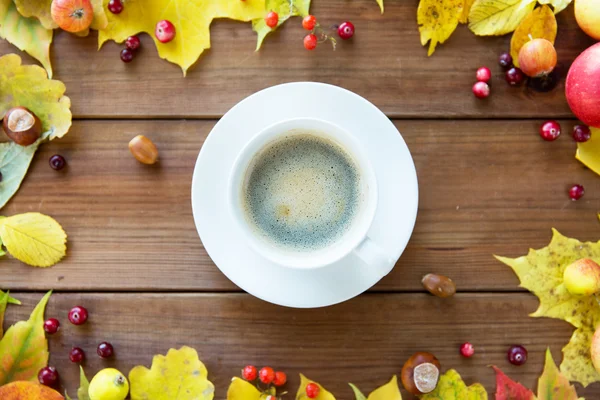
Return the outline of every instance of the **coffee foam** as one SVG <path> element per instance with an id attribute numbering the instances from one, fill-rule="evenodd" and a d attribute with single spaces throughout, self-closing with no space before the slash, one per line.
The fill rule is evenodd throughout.
<path id="1" fill-rule="evenodd" d="M 260 153 L 256 155 L 246 173 L 242 202 L 248 219 L 260 234 L 275 245 L 295 250 L 305 251 L 321 249 L 335 242 L 347 232 L 360 207 L 361 197 L 361 176 L 353 159 L 338 145 L 328 139 L 309 133 L 294 132 L 266 146 Z"/>

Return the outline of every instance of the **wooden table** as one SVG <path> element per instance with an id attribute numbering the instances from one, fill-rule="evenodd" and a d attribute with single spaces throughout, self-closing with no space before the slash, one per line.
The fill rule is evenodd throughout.
<path id="1" fill-rule="evenodd" d="M 496 57 L 508 49 L 510 37 L 478 38 L 463 25 L 430 59 L 420 45 L 416 22 L 416 1 L 388 1 L 383 16 L 373 0 L 315 0 L 312 11 L 328 24 L 348 19 L 356 24 L 357 35 L 334 52 L 324 46 L 309 54 L 302 47 L 303 32 L 297 19 L 267 39 L 263 50 L 254 53 L 255 37 L 248 24 L 217 20 L 212 27 L 212 47 L 184 80 L 178 67 L 159 59 L 149 37 L 142 36 L 142 50 L 129 66 L 119 60 L 120 45 L 109 43 L 96 53 L 96 37 L 80 38 L 58 32 L 52 52 L 56 78 L 65 81 L 75 120 L 69 135 L 41 148 L 21 189 L 1 214 L 39 211 L 55 217 L 69 233 L 68 258 L 51 269 L 34 269 L 8 259 L 0 260 L 0 283 L 24 301 L 22 307 L 9 306 L 8 323 L 25 318 L 46 289 L 55 289 L 46 314 L 63 320 L 63 331 L 50 338 L 51 363 L 59 368 L 65 386 L 73 396 L 78 382 L 77 366 L 67 360 L 71 345 L 83 346 L 89 357 L 84 366 L 90 376 L 103 366 L 115 366 L 126 372 L 136 364 L 150 365 L 152 356 L 186 344 L 197 349 L 217 389 L 216 399 L 223 399 L 230 379 L 246 364 L 271 365 L 290 374 L 289 390 L 296 391 L 299 371 L 320 382 L 344 400 L 353 398 L 346 382 L 353 382 L 367 392 L 386 382 L 415 350 L 435 352 L 445 368 L 457 368 L 467 383 L 482 382 L 491 395 L 495 387 L 491 363 L 500 366 L 508 375 L 534 389 L 542 369 L 544 351 L 549 345 L 557 362 L 573 328 L 563 321 L 527 317 L 537 307 L 538 299 L 518 287 L 518 281 L 510 269 L 497 261 L 491 255 L 519 256 L 550 241 L 552 227 L 580 240 L 599 240 L 600 229 L 596 215 L 600 208 L 600 179 L 574 159 L 575 143 L 568 137 L 575 121 L 566 103 L 563 84 L 547 94 L 506 85 Z M 366 97 L 392 118 L 412 151 L 420 184 L 420 206 L 415 230 L 409 245 L 393 271 L 366 294 L 338 306 L 312 310 L 288 309 L 268 304 L 243 293 L 215 268 L 198 237 L 191 214 L 190 183 L 196 156 L 216 120 L 242 98 L 271 85 L 303 79 L 337 84 Z M 558 16 L 559 31 L 556 46 L 564 75 L 574 57 L 593 42 L 577 28 L 571 7 Z M 160 164 L 150 167 L 139 164 L 130 156 L 126 143 L 138 133 L 151 137 L 160 148 Z M 419 279 L 430 271 L 452 276 L 460 291 L 454 298 L 442 300 L 424 293 Z M 484 102 L 471 95 L 475 69 L 485 64 L 493 70 L 492 95 Z M 565 133 L 557 142 L 544 143 L 536 133 L 542 120 L 559 118 Z M 79 329 L 67 323 L 67 310 L 78 303 L 90 309 L 90 323 Z M 520 368 L 506 362 L 506 350 L 512 343 L 527 346 L 531 359 Z M 106 363 L 94 355 L 95 346 L 104 339 L 115 344 L 116 358 Z M 56 152 L 65 156 L 70 166 L 60 174 L 48 168 L 47 159 Z M 587 195 L 578 202 L 570 202 L 565 191 L 573 182 L 585 185 Z M 457 347 L 466 340 L 477 346 L 474 359 L 461 359 Z M 600 383 L 578 391 L 589 399 L 600 397 Z M 0 54 L 18 51 L 1 41 Z"/>

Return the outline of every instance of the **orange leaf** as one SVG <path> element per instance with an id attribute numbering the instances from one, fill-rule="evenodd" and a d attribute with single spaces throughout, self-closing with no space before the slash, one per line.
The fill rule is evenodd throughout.
<path id="1" fill-rule="evenodd" d="M 16 381 L 18 382 L 13 382 L 0 387 L 0 399 L 5 400 L 64 400 L 64 397 L 54 390 L 46 386 L 36 383 L 24 381 Z"/>
<path id="2" fill-rule="evenodd" d="M 511 41 L 511 54 L 515 66 L 519 67 L 518 58 L 519 52 L 525 43 L 532 39 L 542 38 L 547 40 L 554 44 L 557 33 L 557 22 L 554 14 L 548 5 L 544 5 L 533 10 L 529 14 L 519 25 L 513 34 Z"/>

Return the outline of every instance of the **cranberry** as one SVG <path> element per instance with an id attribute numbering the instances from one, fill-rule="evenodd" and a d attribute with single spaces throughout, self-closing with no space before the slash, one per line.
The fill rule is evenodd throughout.
<path id="1" fill-rule="evenodd" d="M 254 381 L 257 377 L 257 369 L 255 366 L 249 365 L 242 370 L 242 376 L 245 380 L 250 381 Z"/>
<path id="2" fill-rule="evenodd" d="M 576 184 L 569 189 L 569 196 L 571 200 L 575 201 L 581 198 L 584 194 L 584 188 L 582 185 Z"/>
<path id="3" fill-rule="evenodd" d="M 307 384 L 306 389 L 306 396 L 311 399 L 312 399 L 316 398 L 319 394 L 320 390 L 319 386 L 315 383 L 314 383 L 310 382 L 312 383 Z"/>
<path id="4" fill-rule="evenodd" d="M 71 351 L 70 350 L 69 358 L 71 362 L 76 363 L 81 363 L 85 357 L 85 353 L 84 352 L 81 348 L 77 347 L 73 347 Z"/>
<path id="5" fill-rule="evenodd" d="M 472 88 L 472 90 L 473 94 L 478 98 L 482 99 L 488 97 L 490 93 L 490 89 L 488 84 L 484 82 L 476 82 Z"/>
<path id="6" fill-rule="evenodd" d="M 272 383 L 275 378 L 275 371 L 270 367 L 263 367 L 259 372 L 259 379 L 262 383 L 267 384 L 268 384 Z"/>
<path id="7" fill-rule="evenodd" d="M 552 120 L 550 120 L 543 123 L 540 128 L 540 135 L 544 140 L 549 141 L 554 141 L 560 136 L 561 132 L 561 128 L 559 122 Z"/>
<path id="8" fill-rule="evenodd" d="M 167 43 L 173 40 L 176 34 L 176 30 L 174 25 L 170 21 L 166 20 L 162 20 L 157 23 L 155 29 L 155 35 L 158 40 L 162 43 Z"/>
<path id="9" fill-rule="evenodd" d="M 122 12 L 123 10 L 123 5 L 121 0 L 110 0 L 108 4 L 108 8 L 110 12 L 114 14 L 118 14 Z"/>
<path id="10" fill-rule="evenodd" d="M 514 67 L 511 67 L 511 68 L 507 70 L 505 74 L 505 78 L 507 82 L 508 83 L 513 86 L 517 86 L 521 84 L 524 80 L 524 75 L 522 71 L 518 68 Z"/>
<path id="11" fill-rule="evenodd" d="M 51 168 L 58 171 L 63 169 L 66 165 L 66 161 L 64 157 L 60 155 L 54 155 L 50 157 L 49 162 Z"/>
<path id="12" fill-rule="evenodd" d="M 276 371 L 278 372 L 275 372 L 275 376 L 273 381 L 273 385 L 277 387 L 280 387 L 284 385 L 287 381 L 287 376 L 284 372 L 280 371 Z"/>
<path id="13" fill-rule="evenodd" d="M 134 57 L 134 52 L 128 48 L 126 48 L 122 50 L 120 54 L 120 57 L 123 62 L 128 63 L 132 61 Z"/>
<path id="14" fill-rule="evenodd" d="M 487 83 L 491 78 L 491 72 L 489 68 L 485 67 L 480 67 L 476 72 L 476 77 L 477 81 L 481 82 L 485 82 Z"/>
<path id="15" fill-rule="evenodd" d="M 277 13 L 273 11 L 270 11 L 265 17 L 265 22 L 267 26 L 271 28 L 275 28 L 279 22 L 279 18 Z"/>
<path id="16" fill-rule="evenodd" d="M 475 351 L 474 348 L 474 347 L 471 343 L 467 342 L 463 344 L 462 344 L 460 348 L 460 352 L 463 357 L 469 358 L 473 356 Z"/>
<path id="17" fill-rule="evenodd" d="M 58 383 L 59 379 L 59 375 L 57 371 L 54 367 L 49 366 L 41 369 L 38 374 L 38 379 L 40 383 L 46 386 L 50 386 L 50 387 L 54 386 Z"/>
<path id="18" fill-rule="evenodd" d="M 45 332 L 49 334 L 54 334 L 58 331 L 60 326 L 60 322 L 57 319 L 53 318 L 49 318 L 49 319 L 45 321 L 43 327 Z"/>
<path id="19" fill-rule="evenodd" d="M 500 55 L 498 61 L 499 64 L 502 68 L 507 69 L 511 68 L 513 65 L 513 59 L 511 55 L 509 53 L 505 52 Z"/>
<path id="20" fill-rule="evenodd" d="M 519 366 L 524 364 L 527 360 L 527 351 L 524 346 L 519 345 L 515 345 L 510 347 L 507 354 L 508 360 L 511 364 Z"/>
<path id="21" fill-rule="evenodd" d="M 109 358 L 113 355 L 114 351 L 113 347 L 110 343 L 106 342 L 103 342 L 98 345 L 97 350 L 97 354 L 102 358 Z"/>
<path id="22" fill-rule="evenodd" d="M 137 50 L 140 47 L 141 43 L 139 37 L 134 35 L 135 36 L 130 36 L 126 39 L 125 44 L 127 48 L 133 51 Z"/>
<path id="23" fill-rule="evenodd" d="M 310 31 L 314 29 L 316 25 L 317 21 L 315 16 L 311 15 L 307 15 L 307 16 L 303 18 L 302 23 L 303 28 L 306 30 Z"/>
<path id="24" fill-rule="evenodd" d="M 68 318 L 71 323 L 75 325 L 81 325 L 85 323 L 87 321 L 88 317 L 88 312 L 84 307 L 80 306 L 75 306 L 69 311 Z"/>
<path id="25" fill-rule="evenodd" d="M 591 137 L 591 132 L 589 127 L 585 125 L 575 125 L 573 129 L 572 135 L 575 141 L 578 142 L 584 142 L 588 141 Z"/>
<path id="26" fill-rule="evenodd" d="M 341 39 L 345 40 L 349 39 L 353 36 L 355 32 L 355 28 L 353 24 L 349 21 L 347 21 L 341 23 L 338 28 L 338 35 L 339 35 Z"/>
<path id="27" fill-rule="evenodd" d="M 304 38 L 303 42 L 304 46 L 307 50 L 314 50 L 317 46 L 317 39 L 316 35 L 312 34 L 307 34 Z"/>

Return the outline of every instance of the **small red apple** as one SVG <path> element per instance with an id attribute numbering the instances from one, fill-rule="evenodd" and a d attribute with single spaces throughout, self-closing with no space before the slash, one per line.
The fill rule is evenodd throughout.
<path id="1" fill-rule="evenodd" d="M 566 81 L 565 90 L 568 103 L 575 116 L 587 125 L 594 127 L 600 127 L 600 43 L 596 43 L 580 54 L 574 61 L 569 70 Z"/>

